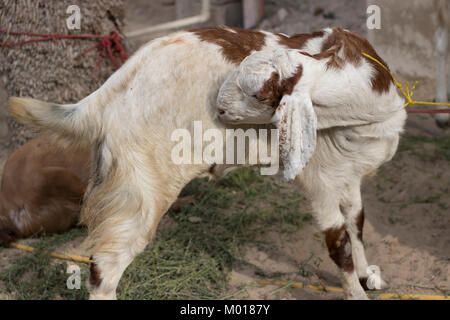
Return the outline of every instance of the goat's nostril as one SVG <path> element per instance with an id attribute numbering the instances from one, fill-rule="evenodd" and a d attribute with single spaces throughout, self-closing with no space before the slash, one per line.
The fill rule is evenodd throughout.
<path id="1" fill-rule="evenodd" d="M 219 114 L 220 115 L 224 115 L 225 114 L 225 110 L 221 109 L 218 110 Z"/>

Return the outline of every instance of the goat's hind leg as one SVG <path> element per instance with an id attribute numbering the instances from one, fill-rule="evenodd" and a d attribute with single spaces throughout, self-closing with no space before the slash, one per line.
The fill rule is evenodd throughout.
<path id="1" fill-rule="evenodd" d="M 100 192 L 94 188 L 85 209 L 91 211 L 85 214 L 89 231 L 88 246 L 90 243 L 92 257 L 91 272 L 89 282 L 90 299 L 115 299 L 117 286 L 124 271 L 137 255 L 143 251 L 151 239 L 161 218 L 169 206 L 156 206 L 156 200 L 164 197 L 147 192 L 143 198 L 141 193 L 133 193 L 129 190 L 104 190 Z M 100 201 L 105 205 L 99 210 L 90 210 L 89 205 L 95 201 Z"/>

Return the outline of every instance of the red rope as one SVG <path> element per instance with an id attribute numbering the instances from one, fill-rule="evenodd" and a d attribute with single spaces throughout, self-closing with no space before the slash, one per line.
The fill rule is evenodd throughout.
<path id="1" fill-rule="evenodd" d="M 103 58 L 103 50 L 105 47 L 109 60 L 114 64 L 116 68 L 119 68 L 120 66 L 115 57 L 114 52 L 119 56 L 123 63 L 127 60 L 128 56 L 126 49 L 122 46 L 119 34 L 115 31 L 112 31 L 109 36 L 89 35 L 77 35 L 55 34 L 45 34 L 30 32 L 16 32 L 0 29 L 0 33 L 15 35 L 19 36 L 21 35 L 34 37 L 38 37 L 40 38 L 30 39 L 14 42 L 0 42 L 0 47 L 10 47 L 29 43 L 53 40 L 56 39 L 99 39 L 99 42 L 95 45 L 82 52 L 81 55 L 84 56 L 88 52 L 96 48 L 97 48 L 97 60 L 94 72 L 97 72 L 100 62 L 102 56 Z M 112 50 L 112 46 L 114 46 L 114 51 Z"/>

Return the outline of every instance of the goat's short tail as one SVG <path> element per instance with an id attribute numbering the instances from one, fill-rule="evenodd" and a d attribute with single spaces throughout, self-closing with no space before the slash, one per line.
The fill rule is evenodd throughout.
<path id="1" fill-rule="evenodd" d="M 34 99 L 28 98 L 10 97 L 8 105 L 9 111 L 20 123 L 34 127 L 38 129 L 43 126 L 45 126 L 48 121 L 53 109 L 55 109 L 57 105 L 41 101 Z"/>
<path id="2" fill-rule="evenodd" d="M 34 99 L 28 98 L 10 97 L 8 105 L 9 112 L 21 123 L 42 132 L 44 132 L 57 139 L 72 144 L 91 144 L 99 136 L 100 132 L 99 112 L 91 112 L 90 103 L 89 99 L 83 99 L 79 104 L 69 104 L 65 105 L 45 102 Z"/>

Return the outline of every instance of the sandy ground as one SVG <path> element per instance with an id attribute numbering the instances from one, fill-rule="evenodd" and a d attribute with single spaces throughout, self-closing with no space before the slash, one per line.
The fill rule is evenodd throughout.
<path id="1" fill-rule="evenodd" d="M 366 214 L 364 238 L 369 263 L 380 266 L 382 276 L 390 285 L 390 292 L 440 294 L 439 288 L 450 291 L 450 206 L 449 185 L 450 177 L 449 162 L 444 160 L 430 161 L 426 156 L 434 146 L 428 146 L 430 150 L 418 150 L 423 156 L 408 152 L 397 153 L 393 160 L 381 168 L 376 176 L 367 180 L 363 187 L 363 197 Z M 336 268 L 329 258 L 321 234 L 311 222 L 293 234 L 271 232 L 265 236 L 266 245 L 244 247 L 242 259 L 235 263 L 231 274 L 228 292 L 233 299 L 329 299 L 342 298 L 341 294 L 314 291 L 309 289 L 293 289 L 276 286 L 258 286 L 253 282 L 258 279 L 266 279 L 320 283 L 332 286 L 340 286 Z M 308 32 L 322 27 L 339 25 L 364 33 L 365 5 L 362 0 L 357 6 L 354 1 L 304 1 L 301 6 L 295 6 L 293 1 L 267 1 L 269 15 L 274 13 L 281 7 L 285 7 L 289 14 L 281 24 L 273 25 L 270 29 L 287 33 Z M 171 1 L 139 1 L 129 3 L 127 10 L 128 28 L 137 28 L 147 24 L 149 14 L 157 24 L 171 19 L 174 15 L 173 7 L 165 5 Z M 438 130 L 428 115 L 409 115 L 405 136 L 449 136 L 449 131 Z M 422 82 L 416 93 L 417 97 L 429 100 L 433 98 L 434 84 L 431 79 L 418 79 Z M 3 249 L 0 253 L 0 268 L 5 268 L 8 260 L 23 254 L 13 249 Z M 314 16 L 315 7 L 327 8 L 324 13 L 333 13 L 336 19 L 325 19 L 322 15 Z M 436 194 L 440 195 L 439 200 L 422 203 L 413 199 L 425 199 Z M 0 150 L 0 169 L 7 155 Z M 141 39 L 131 44 L 136 47 L 145 40 Z M 6 101 L 0 101 L 2 107 Z"/>

